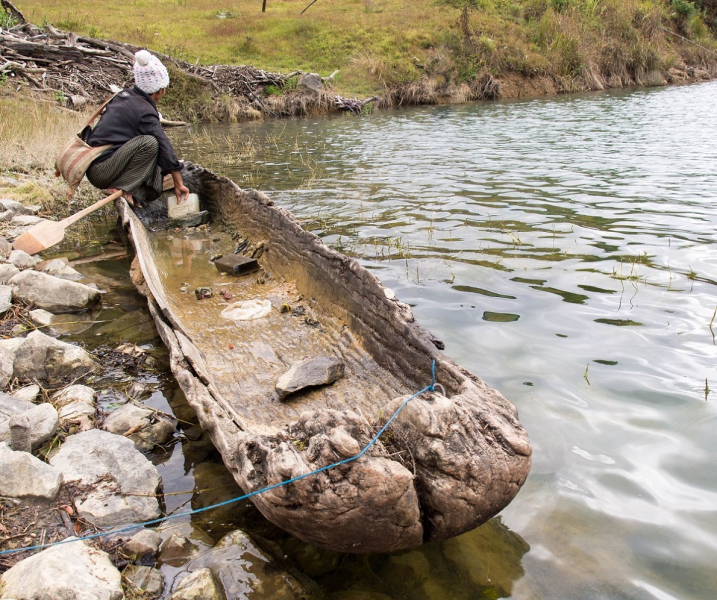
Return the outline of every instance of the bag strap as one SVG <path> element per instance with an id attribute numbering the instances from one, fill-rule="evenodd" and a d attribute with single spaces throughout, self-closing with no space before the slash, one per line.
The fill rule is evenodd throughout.
<path id="1" fill-rule="evenodd" d="M 104 109 L 109 102 L 118 94 L 124 90 L 120 90 L 115 93 L 106 100 L 95 112 L 89 119 L 83 127 L 81 131 L 91 124 L 100 114 Z"/>

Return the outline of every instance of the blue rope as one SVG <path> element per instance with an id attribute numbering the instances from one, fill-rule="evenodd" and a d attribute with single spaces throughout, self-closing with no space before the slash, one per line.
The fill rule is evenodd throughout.
<path id="1" fill-rule="evenodd" d="M 361 458 L 375 443 L 408 403 L 418 396 L 428 391 L 433 391 L 436 384 L 435 371 L 435 360 L 432 362 L 432 383 L 404 401 L 387 422 L 363 449 L 356 455 L 284 481 L 280 482 L 241 496 L 209 506 L 187 512 L 170 515 L 141 523 L 127 526 L 121 528 L 89 535 L 77 538 L 70 538 L 50 543 L 0 551 L 0 556 L 33 550 L 37 550 L 68 543 L 93 539 L 125 532 L 147 526 L 157 524 L 172 519 L 192 515 L 237 502 L 265 492 L 306 478 Z"/>

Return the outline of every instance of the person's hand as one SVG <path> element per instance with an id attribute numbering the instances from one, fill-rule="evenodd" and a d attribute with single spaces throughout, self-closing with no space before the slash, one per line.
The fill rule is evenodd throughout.
<path id="1" fill-rule="evenodd" d="M 178 204 L 188 198 L 190 191 L 183 183 L 179 184 L 180 185 L 175 185 L 174 191 L 177 198 L 177 202 Z"/>

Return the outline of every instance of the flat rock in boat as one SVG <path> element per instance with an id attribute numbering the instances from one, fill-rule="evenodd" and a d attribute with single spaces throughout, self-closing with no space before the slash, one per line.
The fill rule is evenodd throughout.
<path id="1" fill-rule="evenodd" d="M 235 275 L 239 275 L 255 271 L 259 269 L 259 265 L 256 259 L 234 254 L 222 257 L 214 261 L 215 266 L 219 272 L 227 273 Z"/>
<path id="2" fill-rule="evenodd" d="M 331 357 L 318 357 L 301 360 L 292 364 L 289 370 L 280 377 L 276 384 L 276 389 L 280 399 L 284 399 L 291 394 L 308 387 L 330 384 L 344 376 L 345 364 L 339 359 Z"/>

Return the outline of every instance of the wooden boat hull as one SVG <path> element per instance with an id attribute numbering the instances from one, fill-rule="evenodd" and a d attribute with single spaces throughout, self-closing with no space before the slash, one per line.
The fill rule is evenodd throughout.
<path id="1" fill-rule="evenodd" d="M 229 180 L 188 163 L 182 175 L 192 191 L 199 194 L 203 208 L 209 210 L 216 224 L 252 240 L 246 251 L 255 255 L 272 283 L 266 288 L 274 306 L 287 294 L 301 299 L 320 326 L 312 330 L 274 312 L 266 322 L 245 327 L 246 339 L 235 342 L 244 352 L 231 359 L 224 347 L 217 349 L 206 323 L 217 322 L 219 306 L 176 297 L 155 263 L 155 245 L 138 215 L 122 200 L 116 201 L 121 224 L 136 252 L 131 276 L 146 297 L 160 335 L 169 349 L 172 372 L 240 487 L 249 493 L 347 458 L 363 448 L 406 398 L 430 384 L 433 360 L 441 392 L 428 392 L 410 401 L 378 442 L 360 459 L 252 497 L 252 501 L 270 521 L 308 543 L 348 553 L 389 552 L 455 536 L 475 528 L 502 510 L 516 496 L 530 469 L 531 445 L 512 403 L 437 350 L 442 344 L 416 322 L 410 310 L 355 260 L 324 245 L 320 238 L 302 229 L 296 218 L 258 191 L 241 189 Z M 347 377 L 333 385 L 311 390 L 286 402 L 278 401 L 272 382 L 288 362 L 320 350 L 346 360 Z M 247 282 L 244 291 L 253 295 L 260 288 Z M 225 335 L 230 326 L 221 326 L 215 335 Z"/>

